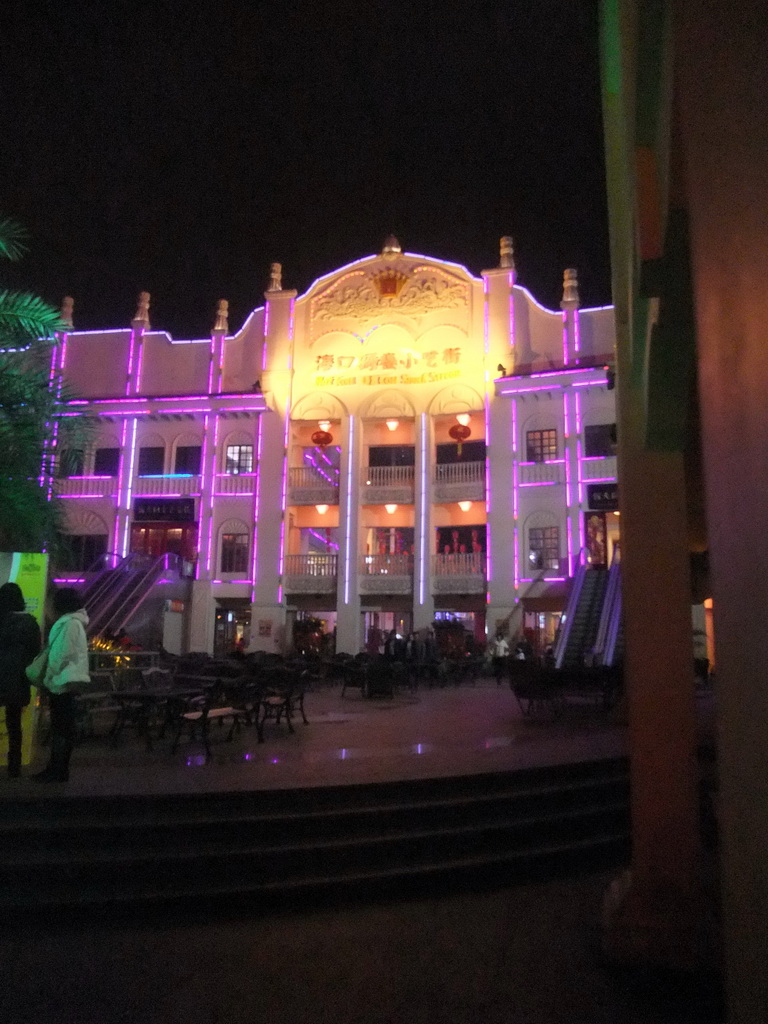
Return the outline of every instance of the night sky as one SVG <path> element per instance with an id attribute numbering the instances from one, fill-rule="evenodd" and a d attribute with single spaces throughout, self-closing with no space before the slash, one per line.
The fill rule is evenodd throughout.
<path id="1" fill-rule="evenodd" d="M 31 253 L 21 264 L 0 266 L 0 279 L 14 287 L 27 287 L 58 305 L 63 294 L 73 294 L 77 328 L 127 326 L 140 289 L 152 292 L 152 324 L 180 338 L 208 334 L 217 298 L 229 298 L 232 330 L 263 300 L 271 260 L 283 262 L 283 286 L 305 290 L 318 275 L 378 250 L 392 231 L 406 250 L 462 262 L 474 273 L 498 263 L 498 236 L 514 235 L 519 280 L 547 305 L 558 307 L 564 267 L 577 266 L 585 306 L 610 301 L 597 45 L 597 0 L 425 1 L 417 5 L 377 0 L 192 4 L 180 2 L 12 2 L 4 4 L 0 75 L 3 154 L 0 163 L 0 213 L 25 223 L 31 234 Z"/>

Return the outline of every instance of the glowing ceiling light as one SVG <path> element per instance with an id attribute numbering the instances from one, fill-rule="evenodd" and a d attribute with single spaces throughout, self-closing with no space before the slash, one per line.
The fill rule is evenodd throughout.
<path id="1" fill-rule="evenodd" d="M 457 422 L 463 426 L 468 426 L 470 421 L 470 415 L 466 413 L 456 415 Z"/>
<path id="2" fill-rule="evenodd" d="M 393 418 L 386 420 L 386 425 L 389 431 L 393 432 L 396 431 L 399 426 L 399 420 Z"/>
<path id="3" fill-rule="evenodd" d="M 398 504 L 385 504 L 385 509 L 388 514 L 394 514 L 398 508 Z"/>
<path id="4" fill-rule="evenodd" d="M 329 504 L 317 504 L 315 507 L 317 512 L 322 515 L 326 514 L 329 508 Z"/>
<path id="5" fill-rule="evenodd" d="M 458 502 L 459 507 L 464 513 L 470 510 L 472 506 L 472 502 L 468 500 L 463 500 Z"/>
<path id="6" fill-rule="evenodd" d="M 329 431 L 331 425 L 330 421 L 326 420 L 321 420 L 323 421 L 318 421 L 318 426 L 320 430 L 325 431 Z"/>

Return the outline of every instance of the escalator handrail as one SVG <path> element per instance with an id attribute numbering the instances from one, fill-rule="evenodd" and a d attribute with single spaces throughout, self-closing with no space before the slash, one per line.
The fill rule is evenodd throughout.
<path id="1" fill-rule="evenodd" d="M 573 623 L 577 606 L 587 573 L 586 549 L 582 548 L 578 554 L 578 566 L 573 578 L 570 592 L 564 613 L 561 618 L 556 637 L 554 650 L 556 667 L 561 668 L 564 657 L 568 644 L 568 640 Z"/>
<path id="2" fill-rule="evenodd" d="M 143 554 L 131 553 L 113 570 L 109 574 L 98 591 L 90 595 L 86 605 L 90 618 L 88 630 L 90 635 L 96 635 L 104 629 L 121 597 L 134 583 L 139 573 L 145 573 L 156 561 Z"/>
<path id="3" fill-rule="evenodd" d="M 148 595 L 161 573 L 172 569 L 179 572 L 181 561 L 178 555 L 166 553 L 153 560 L 142 576 L 136 574 L 132 580 L 133 586 L 129 588 L 123 588 L 118 597 L 124 600 L 116 607 L 111 607 L 104 622 L 100 624 L 98 632 L 102 632 L 107 629 L 118 630 L 124 628 L 130 618 Z"/>
<path id="4" fill-rule="evenodd" d="M 614 606 L 618 593 L 620 601 L 620 558 L 618 545 L 615 546 L 609 571 L 607 584 L 600 615 L 599 625 L 592 652 L 595 663 L 606 663 L 605 658 L 608 633 L 614 612 Z"/>

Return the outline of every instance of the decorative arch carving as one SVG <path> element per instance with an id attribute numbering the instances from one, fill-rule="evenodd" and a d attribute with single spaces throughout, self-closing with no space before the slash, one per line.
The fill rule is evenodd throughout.
<path id="1" fill-rule="evenodd" d="M 68 509 L 63 532 L 69 535 L 109 535 L 109 530 L 104 520 L 90 509 L 78 507 Z"/>
<path id="2" fill-rule="evenodd" d="M 202 446 L 202 439 L 201 434 L 189 431 L 180 434 L 173 439 L 172 444 L 172 450 L 175 452 L 179 447 L 190 446 Z"/>
<path id="3" fill-rule="evenodd" d="M 465 384 L 457 383 L 444 388 L 435 395 L 430 404 L 428 411 L 430 415 L 454 415 L 467 412 L 484 410 L 484 401 L 479 392 Z"/>
<path id="4" fill-rule="evenodd" d="M 139 432 L 137 442 L 140 447 L 161 447 L 166 448 L 166 440 L 161 433 L 146 432 L 148 433 Z"/>
<path id="5" fill-rule="evenodd" d="M 556 512 L 549 510 L 537 510 L 530 513 L 524 520 L 524 528 L 526 539 L 530 528 L 543 528 L 561 525 L 560 518 Z"/>
<path id="6" fill-rule="evenodd" d="M 347 415 L 347 407 L 334 395 L 327 392 L 314 391 L 297 400 L 291 411 L 291 420 L 338 420 Z"/>
<path id="7" fill-rule="evenodd" d="M 395 418 L 410 419 L 415 417 L 416 413 L 415 407 L 405 393 L 395 389 L 388 389 L 376 393 L 361 405 L 360 410 L 361 416 L 366 419 L 376 419 Z"/>
<path id="8" fill-rule="evenodd" d="M 246 533 L 250 534 L 252 528 L 242 520 L 233 518 L 225 521 L 219 526 L 218 531 L 219 539 L 226 533 Z"/>

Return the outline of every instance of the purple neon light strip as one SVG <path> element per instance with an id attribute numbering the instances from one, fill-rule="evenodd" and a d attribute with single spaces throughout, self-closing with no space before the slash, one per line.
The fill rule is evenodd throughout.
<path id="1" fill-rule="evenodd" d="M 428 557 L 426 532 L 427 528 L 427 460 L 428 456 L 427 445 L 427 427 L 426 414 L 422 413 L 420 427 L 420 449 L 421 471 L 419 520 L 420 524 L 419 532 L 420 538 L 419 601 L 420 605 L 425 605 L 426 593 L 427 558 Z"/>
<path id="2" fill-rule="evenodd" d="M 284 426 L 284 447 L 281 492 L 281 517 L 278 564 L 278 578 L 280 582 L 278 586 L 278 605 L 282 600 L 282 577 L 284 569 L 285 534 L 285 526 L 287 502 L 288 458 L 288 450 L 290 423 L 290 403 L 287 403 L 286 408 Z"/>
<path id="3" fill-rule="evenodd" d="M 208 389 L 209 396 L 213 393 L 213 384 L 214 366 L 216 355 L 216 334 L 212 333 L 211 339 L 209 357 Z"/>
<path id="4" fill-rule="evenodd" d="M 544 487 L 559 486 L 559 481 L 539 481 L 537 482 L 528 482 L 520 483 L 519 486 L 521 488 L 529 488 Z"/>
<path id="5" fill-rule="evenodd" d="M 573 312 L 574 347 L 577 360 L 580 355 L 580 333 L 579 310 L 577 307 Z"/>
<path id="6" fill-rule="evenodd" d="M 116 502 L 116 509 L 114 533 L 114 547 L 117 548 L 119 543 L 118 537 L 125 492 L 126 462 L 126 451 L 128 424 L 129 420 L 126 418 L 123 422 L 121 431 L 120 446 L 120 452 L 118 468 L 118 482 Z"/>
<path id="7" fill-rule="evenodd" d="M 210 428 L 210 420 L 207 414 L 203 421 L 203 440 L 201 456 L 202 469 L 201 490 L 201 494 L 205 494 L 209 486 L 208 479 L 208 451 Z M 200 559 L 198 559 L 195 576 L 196 580 L 200 578 Z M 213 457 L 215 461 L 216 454 L 214 449 Z M 209 489 L 213 490 L 212 483 Z"/>
<path id="8" fill-rule="evenodd" d="M 252 581 L 251 602 L 255 602 L 258 565 L 258 535 L 260 500 L 260 493 L 262 477 L 261 459 L 263 435 L 263 416 L 259 416 L 257 435 L 257 474 L 254 492 L 253 515 L 252 556 L 252 566 L 251 577 Z"/>
<path id="9" fill-rule="evenodd" d="M 582 388 L 595 387 L 607 384 L 607 378 L 603 378 L 601 379 L 597 379 L 584 382 L 574 382 L 571 386 L 574 388 Z"/>
<path id="10" fill-rule="evenodd" d="M 352 541 L 351 530 L 352 508 L 356 498 L 352 493 L 353 461 L 354 415 L 350 414 L 348 432 L 347 467 L 347 486 L 346 529 L 344 565 L 344 603 L 349 605 L 350 597 L 350 587 L 351 549 Z"/>
<path id="11" fill-rule="evenodd" d="M 126 476 L 125 513 L 125 518 L 122 551 L 122 556 L 126 557 L 128 553 L 129 543 L 130 511 L 136 448 L 138 420 L 134 419 L 132 423 L 131 440 L 129 463 Z"/>
<path id="12" fill-rule="evenodd" d="M 141 385 L 144 349 L 145 348 L 143 334 L 139 336 L 138 349 L 138 354 L 136 371 L 134 389 L 134 394 L 138 396 L 141 390 Z"/>
<path id="13" fill-rule="evenodd" d="M 492 507 L 491 484 L 490 456 L 491 444 L 490 419 L 490 399 L 486 390 L 484 407 L 486 447 L 485 468 L 486 518 L 486 526 L 487 536 L 486 540 L 487 558 L 487 583 L 490 584 L 493 578 L 491 535 L 491 517 Z"/>
<path id="14" fill-rule="evenodd" d="M 568 315 L 567 311 L 563 311 L 562 316 L 563 327 L 562 328 L 563 360 L 564 367 L 568 365 L 569 361 L 568 330 Z"/>
<path id="15" fill-rule="evenodd" d="M 128 396 L 131 394 L 131 386 L 137 331 L 132 329 L 130 337 L 129 349 L 126 373 L 126 378 L 125 395 Z"/>
<path id="16" fill-rule="evenodd" d="M 208 514 L 209 518 L 208 525 L 207 542 L 206 565 L 206 574 L 209 575 L 211 571 L 213 552 L 214 501 L 212 493 L 208 506 Z M 220 422 L 219 417 L 216 417 L 214 424 L 213 447 L 214 457 L 218 450 L 218 438 Z"/>

